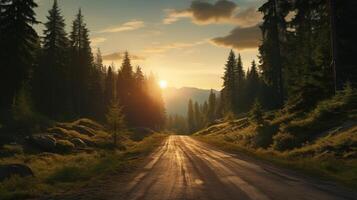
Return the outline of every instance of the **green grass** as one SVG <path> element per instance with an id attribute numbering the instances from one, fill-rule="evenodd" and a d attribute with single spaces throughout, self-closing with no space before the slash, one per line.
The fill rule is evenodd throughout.
<path id="1" fill-rule="evenodd" d="M 10 200 L 21 199 L 63 192 L 69 190 L 76 190 L 90 181 L 92 182 L 101 177 L 106 175 L 129 172 L 136 168 L 139 164 L 141 159 L 150 153 L 159 146 L 166 136 L 162 134 L 154 134 L 139 142 L 134 142 L 127 139 L 124 143 L 127 149 L 125 151 L 101 149 L 86 153 L 80 153 L 63 155 L 47 153 L 43 153 L 38 155 L 34 155 L 18 154 L 12 157 L 4 158 L 0 159 L 0 164 L 11 163 L 24 163 L 30 166 L 34 170 L 35 177 L 22 178 L 18 177 L 13 177 L 0 183 L 0 200 Z"/>

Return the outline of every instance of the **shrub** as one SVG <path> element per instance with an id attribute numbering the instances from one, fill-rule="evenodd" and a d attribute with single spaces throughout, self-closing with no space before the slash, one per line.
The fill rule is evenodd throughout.
<path id="1" fill-rule="evenodd" d="M 273 142 L 273 137 L 277 132 L 278 130 L 278 126 L 276 125 L 272 125 L 265 123 L 267 124 L 261 125 L 256 127 L 256 135 L 254 139 L 255 145 L 259 147 L 266 148 L 270 146 Z"/>
<path id="2" fill-rule="evenodd" d="M 296 137 L 291 134 L 287 133 L 279 133 L 273 137 L 273 148 L 277 150 L 282 151 L 292 149 L 296 147 L 297 146 Z"/>
<path id="3" fill-rule="evenodd" d="M 264 116 L 263 112 L 262 107 L 258 100 L 256 98 L 256 100 L 249 114 L 250 116 L 250 121 L 259 125 L 264 123 Z"/>
<path id="4" fill-rule="evenodd" d="M 340 92 L 333 97 L 327 100 L 322 101 L 317 104 L 316 108 L 311 111 L 306 115 L 301 118 L 292 121 L 286 125 L 282 127 L 282 132 L 286 132 L 294 135 L 298 138 L 301 143 L 313 138 L 317 134 L 329 129 L 345 121 L 349 116 L 345 113 L 357 112 L 352 109 L 356 108 L 357 92 L 347 85 L 344 90 Z"/>
<path id="5" fill-rule="evenodd" d="M 43 127 L 47 126 L 51 123 L 50 122 L 47 118 L 40 114 L 36 112 L 35 112 L 31 98 L 30 90 L 28 84 L 24 83 L 22 87 L 17 94 L 14 99 L 14 100 L 11 111 L 13 122 L 14 120 L 13 126 L 16 130 L 20 130 L 21 132 L 28 133 L 40 130 L 42 126 Z"/>

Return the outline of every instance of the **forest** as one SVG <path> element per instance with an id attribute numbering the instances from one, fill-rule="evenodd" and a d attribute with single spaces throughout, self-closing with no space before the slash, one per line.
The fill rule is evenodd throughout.
<path id="1" fill-rule="evenodd" d="M 80 8 L 71 25 L 71 32 L 67 33 L 65 29 L 66 23 L 56 0 L 48 13 L 46 22 L 37 22 L 34 10 L 38 5 L 33 1 L 22 1 L 2 0 L 0 6 L 1 16 L 0 20 L 1 72 L 1 84 L 0 123 L 2 132 L 17 132 L 21 135 L 7 135 L 1 134 L 1 138 L 22 137 L 42 129 L 51 121 L 66 121 L 81 118 L 90 118 L 104 123 L 110 105 L 119 104 L 125 117 L 125 122 L 128 127 L 146 127 L 159 130 L 164 126 L 165 118 L 164 104 L 161 95 L 161 91 L 153 74 L 145 76 L 140 66 L 134 68 L 131 63 L 130 56 L 126 51 L 121 67 L 104 66 L 100 49 L 93 55 L 91 47 L 90 34 Z M 42 36 L 35 31 L 32 25 L 43 23 L 45 27 Z"/>
<path id="2" fill-rule="evenodd" d="M 354 47 L 356 43 L 356 31 L 350 29 L 356 25 L 356 17 L 352 10 L 356 4 L 348 1 L 335 1 L 332 6 L 329 1 L 318 0 L 310 1 L 281 1 L 269 0 L 257 10 L 263 15 L 263 21 L 260 26 L 263 41 L 259 47 L 259 61 L 252 60 L 250 67 L 243 67 L 241 55 L 230 50 L 224 69 L 223 80 L 223 88 L 218 98 L 212 91 L 206 102 L 199 106 L 197 102 L 188 101 L 188 116 L 169 116 L 167 122 L 169 127 L 180 132 L 193 133 L 211 124 L 215 121 L 225 117 L 232 118 L 245 116 L 255 104 L 265 111 L 283 110 L 307 112 L 314 108 L 320 101 L 331 98 L 346 87 L 355 88 L 357 83 L 357 68 L 353 56 L 357 53 Z M 331 11 L 336 15 L 331 17 Z"/>
<path id="3" fill-rule="evenodd" d="M 190 68 L 195 68 L 184 74 L 190 83 L 200 80 L 189 73 L 201 73 L 212 79 L 212 74 L 222 82 L 219 91 L 188 87 L 172 102 L 187 102 L 187 115 L 166 113 L 165 98 L 168 81 L 157 79 L 156 72 L 147 73 L 151 66 L 137 65 L 134 52 L 125 50 L 119 64 L 108 65 L 100 48 L 94 48 L 93 35 L 101 31 L 88 29 L 94 14 L 86 11 L 94 8 L 100 10 L 98 1 L 86 1 L 86 9 L 79 8 L 72 16 L 66 16 L 73 2 L 52 0 L 48 12 L 42 1 L 30 0 L 0 0 L 0 200 L 41 199 L 195 199 L 350 199 L 356 198 L 357 178 L 357 63 L 354 57 L 357 53 L 357 0 L 269 0 L 250 3 L 259 7 L 239 7 L 242 1 L 218 0 L 214 2 L 194 0 L 186 10 L 168 9 L 159 10 L 167 16 L 158 23 L 139 21 L 128 21 L 108 32 L 119 37 L 126 31 L 138 31 L 137 35 L 129 33 L 133 41 L 132 46 L 160 55 L 157 63 L 164 65 L 164 52 L 196 55 L 194 65 L 166 67 L 172 77 Z M 256 59 L 245 60 L 246 51 L 235 46 L 213 46 L 210 42 L 180 43 L 178 35 L 200 37 L 205 27 L 230 23 L 236 28 L 248 28 L 237 24 L 238 16 L 251 17 L 258 13 L 260 17 L 254 26 L 259 28 L 260 39 Z M 197 70 L 194 66 L 206 66 L 195 61 L 215 56 L 220 59 L 215 71 L 207 68 Z M 106 12 L 114 7 L 120 11 L 138 8 L 136 4 L 118 6 L 118 1 L 100 1 Z M 160 26 L 175 33 L 170 44 L 162 44 L 153 37 L 165 40 L 162 32 L 150 28 Z M 170 5 L 158 0 L 139 8 L 150 9 L 156 6 Z M 46 9 L 46 20 L 39 21 L 37 9 L 42 6 Z M 136 39 L 158 48 L 150 50 L 136 43 Z M 109 42 L 117 49 L 127 49 L 119 43 Z M 147 14 L 158 14 L 156 9 L 134 15 Z M 177 58 L 167 59 L 177 62 L 183 58 L 176 54 Z M 170 1 L 171 6 L 179 7 L 176 1 Z M 211 53 L 200 58 L 201 51 Z M 212 54 L 223 50 L 223 56 Z M 185 23 L 190 29 L 181 29 Z"/>

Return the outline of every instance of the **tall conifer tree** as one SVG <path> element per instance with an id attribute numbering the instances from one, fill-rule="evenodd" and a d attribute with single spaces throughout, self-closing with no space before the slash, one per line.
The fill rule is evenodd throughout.
<path id="1" fill-rule="evenodd" d="M 62 114 L 66 109 L 65 105 L 67 101 L 66 97 L 71 96 L 67 92 L 68 90 L 66 80 L 67 82 L 68 68 L 68 47 L 69 43 L 65 29 L 65 22 L 57 3 L 57 0 L 54 0 L 53 7 L 49 10 L 45 26 L 43 44 L 43 53 L 40 65 L 35 72 L 35 82 L 36 100 L 38 107 L 43 113 L 53 117 L 57 117 Z"/>
<path id="2" fill-rule="evenodd" d="M 1 47 L 0 54 L 0 58 L 2 63 L 0 69 L 0 88 L 1 92 L 0 105 L 0 113 L 8 112 L 11 106 L 14 96 L 21 88 L 25 80 L 27 80 L 31 71 L 36 63 L 36 51 L 39 47 L 38 35 L 32 26 L 38 23 L 35 17 L 34 9 L 38 5 L 32 0 L 0 0 L 0 7 L 1 12 L 0 23 L 0 43 Z"/>

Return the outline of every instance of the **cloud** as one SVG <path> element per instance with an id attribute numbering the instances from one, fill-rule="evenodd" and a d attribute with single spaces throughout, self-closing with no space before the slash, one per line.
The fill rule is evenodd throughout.
<path id="1" fill-rule="evenodd" d="M 123 59 L 124 57 L 125 52 L 113 52 L 115 53 L 108 54 L 103 56 L 103 60 L 110 61 L 119 61 Z M 142 56 L 131 54 L 129 54 L 130 59 L 134 61 L 144 60 L 146 59 Z"/>
<path id="2" fill-rule="evenodd" d="M 183 43 L 177 42 L 169 44 L 162 45 L 158 45 L 147 48 L 143 51 L 146 53 L 162 53 L 170 50 L 177 49 L 182 49 L 191 47 L 199 45 L 206 43 L 206 41 L 197 41 L 199 42 L 187 43 Z"/>
<path id="3" fill-rule="evenodd" d="M 99 32 L 102 33 L 112 33 L 128 31 L 136 30 L 141 28 L 145 26 L 145 23 L 143 21 L 137 20 L 134 20 L 127 22 L 115 27 L 110 27 Z"/>
<path id="4" fill-rule="evenodd" d="M 253 27 L 243 28 L 238 27 L 232 30 L 227 36 L 214 38 L 210 40 L 214 45 L 232 48 L 239 50 L 252 49 L 256 48 L 260 45 L 261 39 L 261 32 L 258 25 Z"/>
<path id="5" fill-rule="evenodd" d="M 164 24 L 171 24 L 183 18 L 191 18 L 192 22 L 199 25 L 214 24 L 220 24 L 224 23 L 233 24 L 246 27 L 249 26 L 253 26 L 260 22 L 262 18 L 260 13 L 256 11 L 256 8 L 239 9 L 236 3 L 228 0 L 220 0 L 212 4 L 208 2 L 200 0 L 196 0 L 191 3 L 190 8 L 182 10 L 171 10 L 173 9 L 166 10 L 167 14 L 166 18 L 163 21 Z"/>
<path id="6" fill-rule="evenodd" d="M 96 37 L 91 39 L 91 43 L 94 47 L 95 46 L 106 41 L 108 39 L 101 37 Z"/>

